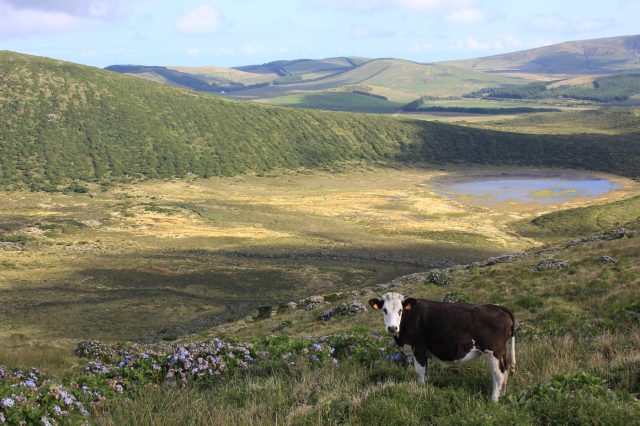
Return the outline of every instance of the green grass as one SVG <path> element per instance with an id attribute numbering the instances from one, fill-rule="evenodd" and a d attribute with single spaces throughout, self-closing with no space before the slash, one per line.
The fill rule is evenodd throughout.
<path id="1" fill-rule="evenodd" d="M 392 113 L 396 112 L 402 107 L 401 103 L 388 101 L 370 96 L 344 92 L 321 92 L 316 93 L 292 95 L 271 99 L 270 103 L 277 105 L 307 108 L 313 108 L 338 111 L 352 111 L 374 113 Z"/>
<path id="2" fill-rule="evenodd" d="M 607 204 L 591 206 L 555 212 L 543 215 L 531 220 L 527 220 L 516 223 L 512 226 L 521 235 L 537 239 L 556 240 L 566 239 L 576 235 L 582 235 L 595 233 L 605 229 L 624 226 L 630 224 L 635 227 L 640 220 L 640 197 L 634 197 L 629 199 Z"/>
<path id="3" fill-rule="evenodd" d="M 275 369 L 266 374 L 259 373 L 236 376 L 211 388 L 193 388 L 159 387 L 130 402 L 112 400 L 100 414 L 99 424 L 110 425 L 126 423 L 145 424 L 277 424 L 484 424 L 602 424 L 623 425 L 640 414 L 636 401 L 616 398 L 608 389 L 633 393 L 640 391 L 640 366 L 635 355 L 640 348 L 637 334 L 640 324 L 633 314 L 640 292 L 636 274 L 640 265 L 637 255 L 640 238 L 572 248 L 554 255 L 570 261 L 569 270 L 537 273 L 530 269 L 541 257 L 528 258 L 488 268 L 454 272 L 450 286 L 412 285 L 400 289 L 404 294 L 435 299 L 453 291 L 467 294 L 475 302 L 501 303 L 514 308 L 520 324 L 517 345 L 518 372 L 509 380 L 508 396 L 496 405 L 489 402 L 490 376 L 483 361 L 459 368 L 450 368 L 433 361 L 429 368 L 426 387 L 417 385 L 412 367 L 342 363 L 340 368 L 293 367 L 285 372 Z M 233 336 L 244 340 L 272 333 L 280 333 L 301 338 L 346 331 L 355 327 L 381 329 L 379 313 L 371 312 L 354 318 L 336 318 L 325 324 L 315 319 L 322 308 L 310 312 L 280 313 L 276 317 L 249 324 L 229 325 L 210 331 L 209 335 Z M 619 265 L 605 265 L 594 260 L 603 253 L 619 258 Z M 283 331 L 272 331 L 283 320 L 292 324 Z"/>
<path id="4" fill-rule="evenodd" d="M 624 108 L 620 107 L 605 108 L 577 111 L 567 111 L 560 113 L 553 113 L 535 114 L 508 120 L 476 124 L 478 126 L 500 130 L 539 134 L 600 134 L 609 135 L 639 133 L 640 129 L 639 109 L 635 107 Z"/>

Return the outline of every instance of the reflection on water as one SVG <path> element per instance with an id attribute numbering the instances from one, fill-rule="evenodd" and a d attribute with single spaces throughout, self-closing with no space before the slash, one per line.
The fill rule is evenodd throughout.
<path id="1" fill-rule="evenodd" d="M 542 204 L 562 202 L 585 198 L 601 196 L 614 189 L 618 188 L 618 185 L 609 180 L 589 177 L 574 178 L 566 177 L 537 177 L 512 175 L 505 177 L 495 178 L 479 177 L 474 180 L 471 176 L 468 181 L 444 182 L 437 184 L 437 188 L 440 193 L 450 198 L 470 198 L 476 201 L 487 203 L 514 201 L 525 203 L 533 202 Z"/>

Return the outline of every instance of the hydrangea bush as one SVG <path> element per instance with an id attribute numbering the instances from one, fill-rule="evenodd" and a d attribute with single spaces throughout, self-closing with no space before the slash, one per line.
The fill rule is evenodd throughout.
<path id="1" fill-rule="evenodd" d="M 204 342 L 177 345 L 153 344 L 115 345 L 86 340 L 76 346 L 75 355 L 88 360 L 83 370 L 58 382 L 52 380 L 39 370 L 23 371 L 0 366 L 0 425 L 38 424 L 47 425 L 88 423 L 87 419 L 93 410 L 109 398 L 133 398 L 147 388 L 165 384 L 178 385 L 196 384 L 206 386 L 213 385 L 219 381 L 232 379 L 234 375 L 262 366 L 270 367 L 298 365 L 340 367 L 341 361 L 349 359 L 366 365 L 385 363 L 406 363 L 407 359 L 387 336 L 375 333 L 357 332 L 349 334 L 339 334 L 314 338 L 296 339 L 285 336 L 273 336 L 250 343 L 242 344 L 215 338 Z"/>

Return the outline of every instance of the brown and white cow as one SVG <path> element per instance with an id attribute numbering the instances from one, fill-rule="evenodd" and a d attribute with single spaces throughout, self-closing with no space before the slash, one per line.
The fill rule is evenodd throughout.
<path id="1" fill-rule="evenodd" d="M 493 379 L 493 389 L 491 399 L 496 402 L 499 397 L 505 394 L 508 374 L 515 371 L 515 318 L 513 312 L 506 307 L 490 304 L 447 303 L 422 299 L 409 298 L 405 299 L 402 294 L 391 292 L 382 295 L 381 299 L 372 299 L 368 302 L 374 309 L 383 311 L 386 330 L 392 333 L 399 333 L 394 337 L 399 346 L 410 346 L 413 352 L 414 364 L 420 385 L 425 383 L 425 375 L 428 359 L 433 358 L 447 363 L 461 365 L 482 356 L 486 357 Z M 506 348 L 510 339 L 510 354 Z"/>

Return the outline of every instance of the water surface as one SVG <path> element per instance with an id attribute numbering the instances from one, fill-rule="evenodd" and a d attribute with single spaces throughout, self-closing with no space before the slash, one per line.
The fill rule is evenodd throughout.
<path id="1" fill-rule="evenodd" d="M 436 185 L 438 192 L 448 197 L 457 199 L 465 198 L 486 203 L 508 202 L 535 203 L 546 204 L 563 202 L 586 198 L 594 198 L 605 194 L 619 186 L 610 180 L 589 176 L 556 176 L 504 174 L 498 176 L 467 176 L 440 181 Z"/>

